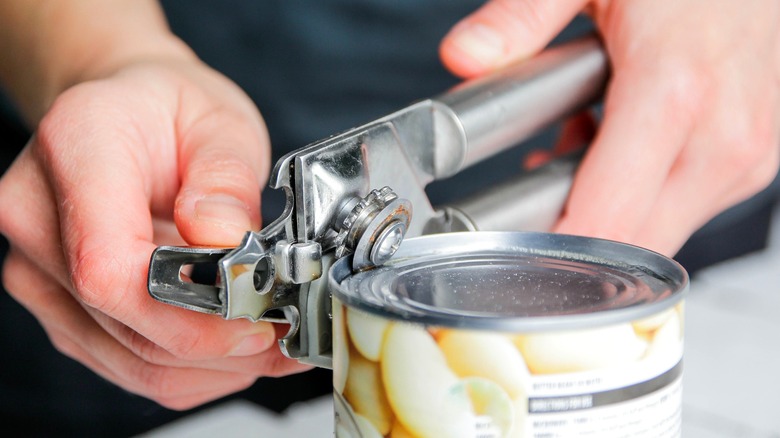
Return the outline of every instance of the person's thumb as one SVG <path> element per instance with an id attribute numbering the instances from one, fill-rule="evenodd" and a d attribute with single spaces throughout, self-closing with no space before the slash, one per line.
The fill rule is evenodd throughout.
<path id="1" fill-rule="evenodd" d="M 174 211 L 174 218 L 178 229 L 187 244 L 209 246 L 236 246 L 248 230 L 257 230 L 261 227 L 260 190 L 268 175 L 268 137 L 259 114 L 255 120 L 248 121 L 243 117 L 215 117 L 223 120 L 200 121 L 188 131 L 187 137 L 180 139 L 180 170 L 181 184 Z"/>
<path id="2" fill-rule="evenodd" d="M 456 24 L 443 40 L 440 47 L 440 56 L 445 66 L 455 74 L 464 77 L 472 77 L 481 75 L 515 61 L 529 57 L 543 49 L 584 7 L 588 0 L 491 0 L 479 9 Z"/>

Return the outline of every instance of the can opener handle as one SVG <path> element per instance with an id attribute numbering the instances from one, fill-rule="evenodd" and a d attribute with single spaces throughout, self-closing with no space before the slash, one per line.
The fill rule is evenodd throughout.
<path id="1" fill-rule="evenodd" d="M 203 313 L 217 314 L 227 319 L 243 318 L 291 324 L 288 333 L 278 343 L 288 357 L 321 367 L 331 367 L 330 295 L 324 275 L 337 258 L 351 256 L 354 270 L 368 269 L 389 260 L 405 236 L 478 229 L 544 229 L 558 216 L 567 195 L 576 161 L 555 162 L 479 197 L 448 207 L 434 209 L 425 192 L 425 186 L 435 180 L 445 178 L 519 143 L 550 124 L 589 105 L 602 95 L 608 76 L 607 58 L 599 41 L 592 35 L 547 50 L 531 60 L 508 67 L 488 76 L 468 81 L 437 97 L 421 101 L 372 122 L 303 147 L 282 157 L 276 164 L 269 183 L 272 188 L 285 190 L 287 204 L 279 218 L 258 232 L 249 231 L 237 248 L 158 247 L 151 255 L 147 289 L 156 300 Z M 181 273 L 188 266 L 202 264 L 217 266 L 218 274 L 215 284 L 194 283 Z M 518 220 L 523 214 L 528 221 Z"/>

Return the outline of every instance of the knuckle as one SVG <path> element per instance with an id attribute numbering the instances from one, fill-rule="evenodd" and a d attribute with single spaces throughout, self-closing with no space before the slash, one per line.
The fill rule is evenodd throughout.
<path id="1" fill-rule="evenodd" d="M 36 136 L 37 144 L 43 151 L 51 151 L 58 142 L 57 139 L 63 125 L 61 114 L 59 110 L 59 100 L 55 101 L 50 111 L 45 114 L 38 124 L 35 135 Z"/>
<path id="2" fill-rule="evenodd" d="M 126 125 L 118 121 L 124 115 L 120 109 L 126 101 L 120 101 L 121 98 L 110 85 L 99 82 L 86 82 L 75 85 L 58 95 L 47 112 L 40 120 L 35 130 L 36 146 L 44 156 L 54 156 L 58 153 L 68 152 L 76 148 L 84 146 L 77 138 L 82 139 L 102 130 L 107 117 L 111 117 L 116 128 Z M 124 122 L 128 122 L 127 117 L 123 117 Z"/>
<path id="3" fill-rule="evenodd" d="M 196 332 L 189 332 L 185 333 L 180 333 L 168 339 L 163 348 L 175 357 L 184 360 L 197 360 L 206 358 L 202 352 L 202 347 L 201 336 Z"/>
<path id="4" fill-rule="evenodd" d="M 237 156 L 234 149 L 227 147 L 221 148 L 205 148 L 197 152 L 197 159 L 192 161 L 188 170 L 189 175 L 198 179 L 197 184 L 207 186 L 227 186 L 243 190 L 247 187 L 255 187 L 258 183 L 258 176 L 249 162 Z"/>
<path id="5" fill-rule="evenodd" d="M 133 353 L 144 361 L 154 364 L 165 364 L 166 362 L 162 349 L 157 345 L 139 333 L 133 330 L 129 330 L 127 341 L 127 346 Z"/>
<path id="6" fill-rule="evenodd" d="M 710 82 L 705 73 L 700 72 L 692 67 L 685 66 L 675 68 L 666 76 L 670 79 L 663 84 L 665 88 L 663 91 L 665 109 L 667 114 L 679 122 L 681 120 L 691 123 L 701 112 L 705 105 L 707 98 L 707 90 Z"/>
<path id="7" fill-rule="evenodd" d="M 723 168 L 727 168 L 734 175 L 738 177 L 743 194 L 750 195 L 763 189 L 769 185 L 777 175 L 780 164 L 780 146 L 773 129 L 760 126 L 756 124 L 735 122 L 721 131 L 721 136 L 717 154 L 718 165 Z"/>
<path id="8" fill-rule="evenodd" d="M 86 85 L 77 85 L 63 92 L 55 99 L 47 113 L 43 116 L 38 125 L 35 133 L 38 145 L 43 151 L 51 151 L 57 148 L 61 143 L 63 132 L 66 132 L 65 127 L 73 125 L 76 121 L 73 108 L 80 108 L 79 114 L 84 114 L 85 109 L 88 107 L 81 97 L 82 93 L 81 91 Z"/>
<path id="9" fill-rule="evenodd" d="M 97 248 L 90 250 L 82 250 L 77 254 L 70 273 L 71 279 L 77 298 L 89 306 L 111 315 L 117 307 L 117 295 L 112 285 L 111 277 L 118 272 L 124 272 L 116 255 L 107 249 Z"/>
<path id="10" fill-rule="evenodd" d="M 761 133 L 749 128 L 741 128 L 736 124 L 729 128 L 727 132 L 723 134 L 723 146 L 722 144 L 723 156 L 720 158 L 727 163 L 734 169 L 745 172 L 752 171 L 758 167 L 762 167 L 762 163 L 765 163 L 773 147 L 769 147 L 771 143 L 768 137 Z"/>

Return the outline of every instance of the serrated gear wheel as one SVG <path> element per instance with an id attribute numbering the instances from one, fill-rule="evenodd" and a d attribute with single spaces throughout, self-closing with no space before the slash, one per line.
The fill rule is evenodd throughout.
<path id="1" fill-rule="evenodd" d="M 356 198 L 354 205 L 338 226 L 338 234 L 335 239 L 336 249 L 335 256 L 339 258 L 354 253 L 353 268 L 360 269 L 370 266 L 383 264 L 394 253 L 401 241 L 411 220 L 411 205 L 407 200 L 399 198 L 390 187 L 372 190 L 364 198 Z"/>

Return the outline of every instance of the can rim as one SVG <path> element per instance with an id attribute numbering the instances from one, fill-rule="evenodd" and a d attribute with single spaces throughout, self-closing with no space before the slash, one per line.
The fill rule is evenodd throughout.
<path id="1" fill-rule="evenodd" d="M 689 288 L 689 277 L 684 268 L 674 260 L 658 253 L 632 245 L 604 239 L 549 233 L 527 232 L 486 232 L 478 231 L 432 235 L 406 239 L 394 257 L 386 266 L 390 268 L 409 266 L 415 263 L 425 263 L 465 254 L 505 254 L 537 256 L 558 260 L 574 261 L 626 271 L 638 269 L 669 285 L 670 293 L 649 302 L 626 303 L 621 307 L 595 310 L 583 313 L 534 316 L 511 316 L 449 311 L 445 309 L 418 305 L 411 308 L 400 302 L 372 302 L 341 285 L 354 275 L 370 276 L 380 274 L 383 268 L 357 273 L 352 273 L 350 257 L 346 257 L 334 263 L 328 274 L 328 286 L 335 299 L 351 307 L 385 318 L 420 324 L 460 328 L 515 332 L 564 330 L 603 326 L 627 322 L 656 314 L 670 308 L 682 300 Z"/>

